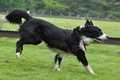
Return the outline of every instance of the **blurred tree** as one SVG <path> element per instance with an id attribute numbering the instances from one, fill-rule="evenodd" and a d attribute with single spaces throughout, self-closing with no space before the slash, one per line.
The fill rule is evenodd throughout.
<path id="1" fill-rule="evenodd" d="M 106 13 L 107 14 L 109 15 L 107 16 L 113 19 L 115 19 L 120 18 L 120 17 L 117 16 L 120 16 L 120 1 L 118 0 L 113 0 L 111 1 L 107 0 L 108 2 L 108 6 L 106 6 L 106 10 L 107 8 Z"/>
<path id="2" fill-rule="evenodd" d="M 49 10 L 60 11 L 65 11 L 68 7 L 69 9 L 69 7 L 65 5 L 58 2 L 59 1 L 49 0 L 43 0 L 44 6 L 45 4 L 44 8 L 45 10 Z"/>
<path id="3" fill-rule="evenodd" d="M 75 15 L 71 13 L 74 12 L 76 16 L 77 13 L 78 15 L 79 17 L 79 13 L 80 15 L 81 13 L 88 16 L 91 14 L 95 14 L 96 15 L 97 13 L 98 17 L 99 18 L 101 14 L 103 14 L 107 17 L 105 18 L 111 18 L 115 19 L 120 18 L 120 1 L 118 0 L 0 0 L 0 9 L 14 9 L 16 8 L 26 10 L 35 10 L 33 11 L 38 10 L 36 11 L 40 10 L 53 11 L 64 11 L 69 12 L 69 15 Z"/>
<path id="4" fill-rule="evenodd" d="M 15 9 L 16 8 L 25 9 L 25 4 L 22 3 L 25 3 L 25 0 L 0 0 L 0 7 L 2 8 Z"/>

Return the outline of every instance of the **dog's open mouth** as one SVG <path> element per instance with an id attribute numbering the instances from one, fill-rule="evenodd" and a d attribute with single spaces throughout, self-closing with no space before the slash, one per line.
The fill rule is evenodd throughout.
<path id="1" fill-rule="evenodd" d="M 99 42 L 104 42 L 104 40 L 97 38 L 94 39 Z"/>
<path id="2" fill-rule="evenodd" d="M 86 52 L 86 45 L 84 43 L 84 49 Z"/>

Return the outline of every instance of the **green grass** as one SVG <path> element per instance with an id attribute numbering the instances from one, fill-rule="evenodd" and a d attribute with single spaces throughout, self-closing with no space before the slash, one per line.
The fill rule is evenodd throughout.
<path id="1" fill-rule="evenodd" d="M 120 70 L 120 66 L 119 68 L 120 60 L 120 51 L 119 46 L 108 45 L 92 44 L 92 45 L 87 47 L 87 53 L 86 55 L 89 62 L 95 73 L 97 73 L 97 75 L 93 75 L 87 72 L 80 62 L 77 60 L 75 56 L 69 56 L 64 58 L 62 62 L 61 67 L 62 72 L 55 71 L 53 68 L 54 68 L 54 58 L 55 54 L 48 49 L 44 43 L 41 44 L 36 46 L 32 45 L 26 45 L 25 44 L 23 53 L 19 59 L 15 57 L 15 42 L 19 39 L 12 39 L 4 38 L 0 38 L 0 54 L 1 52 L 0 59 L 0 80 L 41 80 L 119 80 L 120 78 L 120 74 L 119 76 Z"/>
<path id="2" fill-rule="evenodd" d="M 109 45 L 93 44 L 89 46 L 87 46 L 87 51 L 86 56 L 92 68 L 97 75 L 93 75 L 87 72 L 80 62 L 77 60 L 75 56 L 69 56 L 64 58 L 62 62 L 61 67 L 62 72 L 55 71 L 53 68 L 54 68 L 54 58 L 55 54 L 48 49 L 44 43 L 41 44 L 36 46 L 32 45 L 26 45 L 25 44 L 23 53 L 19 59 L 15 57 L 15 44 L 18 39 L 4 38 L 0 38 L 0 80 L 119 80 L 120 78 L 120 74 L 119 76 L 120 70 L 120 66 L 119 68 L 120 60 L 120 47 L 118 46 L 113 45 Z M 58 18 L 38 17 L 39 18 L 46 20 L 53 23 L 58 26 L 62 28 L 68 29 L 72 29 L 75 27 L 80 25 L 84 25 L 85 21 L 86 20 L 72 19 Z M 103 21 L 99 21 L 93 20 L 93 23 L 101 28 L 102 28 L 103 32 L 104 32 L 110 36 L 115 37 L 120 37 L 119 35 L 120 29 L 120 23 L 118 22 Z M 14 25 L 4 22 L 2 22 L 3 30 L 18 30 L 18 25 Z M 1 14 L 0 16 L 1 18 Z"/>

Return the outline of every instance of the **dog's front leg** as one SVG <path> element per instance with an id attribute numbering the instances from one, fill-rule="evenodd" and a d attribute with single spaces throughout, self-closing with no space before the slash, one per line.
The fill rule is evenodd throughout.
<path id="1" fill-rule="evenodd" d="M 85 65 L 86 70 L 91 73 L 94 74 L 95 74 L 90 66 L 91 65 L 87 65 L 86 67 Z"/>
<path id="2" fill-rule="evenodd" d="M 78 60 L 82 62 L 82 63 L 86 69 L 86 70 L 92 74 L 95 74 L 92 69 L 89 65 L 84 53 L 82 54 L 77 55 Z"/>

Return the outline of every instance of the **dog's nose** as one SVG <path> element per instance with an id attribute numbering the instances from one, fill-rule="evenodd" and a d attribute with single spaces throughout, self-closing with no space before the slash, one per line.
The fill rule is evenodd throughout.
<path id="1" fill-rule="evenodd" d="M 104 34 L 107 40 L 108 38 L 109 40 L 109 36 L 106 34 Z"/>

